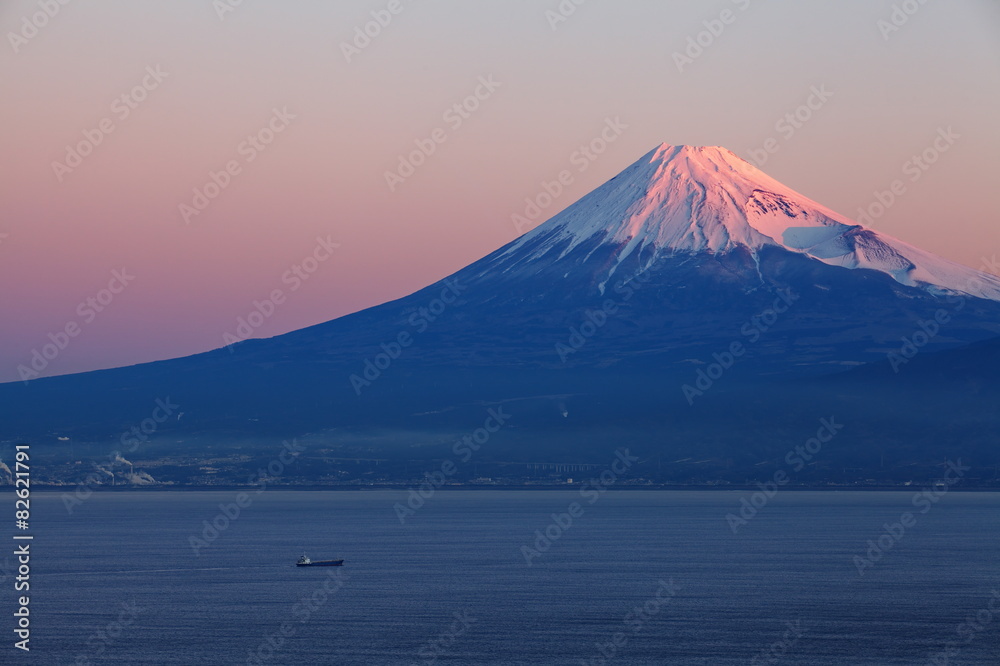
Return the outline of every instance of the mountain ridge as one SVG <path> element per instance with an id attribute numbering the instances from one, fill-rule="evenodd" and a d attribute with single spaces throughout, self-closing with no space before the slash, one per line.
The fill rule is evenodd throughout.
<path id="1" fill-rule="evenodd" d="M 787 187 L 725 148 L 714 146 L 696 147 L 661 144 L 572 206 L 509 244 L 506 254 L 513 255 L 543 237 L 546 241 L 528 257 L 542 261 L 555 246 L 561 249 L 556 261 L 590 238 L 603 235 L 606 243 L 619 245 L 618 260 L 649 247 L 654 258 L 660 251 L 725 253 L 743 247 L 755 252 L 768 244 L 804 254 L 828 264 L 848 268 L 865 268 L 884 272 L 902 284 L 962 293 L 1000 301 L 1000 278 L 945 260 L 890 236 L 871 230 Z M 610 226 L 607 220 L 619 220 Z"/>
<path id="2" fill-rule="evenodd" d="M 901 273 L 876 253 L 888 237 L 832 217 L 822 206 L 755 177 L 729 186 L 729 195 L 669 175 L 669 164 L 713 178 L 736 172 L 731 154 L 671 150 L 662 146 L 542 225 L 446 278 L 402 298 L 323 323 L 267 339 L 252 339 L 198 355 L 124 368 L 0 385 L 0 399 L 8 408 L 6 441 L 34 440 L 58 449 L 63 441 L 115 443 L 124 430 L 146 418 L 158 397 L 179 405 L 178 418 L 159 424 L 148 446 L 156 454 L 231 455 L 285 438 L 304 437 L 324 456 L 316 469 L 331 470 L 329 459 L 438 455 L 437 443 L 479 426 L 488 407 L 511 405 L 514 416 L 485 455 L 509 461 L 540 455 L 601 457 L 611 443 L 627 440 L 649 456 L 715 455 L 713 474 L 733 474 L 769 447 L 782 447 L 791 433 L 785 418 L 805 424 L 837 406 L 855 419 L 854 428 L 841 435 L 845 460 L 891 440 L 895 451 L 924 460 L 929 443 L 911 451 L 906 442 L 916 437 L 898 416 L 914 406 L 904 401 L 907 366 L 889 377 L 884 390 L 872 393 L 862 372 L 841 384 L 820 381 L 856 366 L 883 362 L 943 310 L 948 316 L 919 348 L 920 355 L 955 349 L 1000 336 L 1000 303 Z M 846 235 L 853 257 L 882 262 L 880 270 L 844 266 L 785 244 L 815 247 Z M 692 404 L 683 392 L 736 344 L 743 350 Z M 931 381 L 920 412 L 929 419 L 965 394 L 937 395 Z M 984 442 L 1000 423 L 993 414 L 963 429 Z M 785 292 L 796 297 L 786 310 L 777 313 L 774 300 Z M 965 268 L 949 277 L 972 275 L 991 285 L 987 275 Z M 884 404 L 878 409 L 849 398 L 852 393 Z M 983 396 L 969 393 L 968 404 L 982 412 Z M 746 432 L 755 432 L 750 450 L 741 449 Z M 917 257 L 914 266 L 949 266 Z M 691 221 L 719 235 L 691 232 Z M 813 244 L 819 229 L 832 237 Z M 692 167 L 684 161 L 709 160 L 710 164 Z M 441 299 L 451 282 L 455 298 Z M 781 244 L 752 224 L 782 237 Z M 948 445 L 961 451 L 963 438 Z"/>

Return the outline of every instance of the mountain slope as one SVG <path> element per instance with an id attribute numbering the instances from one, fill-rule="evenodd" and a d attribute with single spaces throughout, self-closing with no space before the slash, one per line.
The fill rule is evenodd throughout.
<path id="1" fill-rule="evenodd" d="M 506 270 L 506 261 L 558 261 L 592 238 L 618 249 L 608 271 L 609 277 L 631 254 L 644 254 L 646 262 L 653 262 L 663 253 L 717 254 L 746 249 L 754 253 L 766 247 L 782 248 L 835 266 L 877 270 L 908 286 L 921 286 L 937 292 L 951 291 L 1000 301 L 1000 280 L 935 256 L 886 235 L 867 229 L 790 189 L 727 150 L 719 147 L 670 146 L 663 144 L 561 214 L 528 233 L 508 247 L 492 270 Z"/>
<path id="2" fill-rule="evenodd" d="M 418 455 L 440 451 L 429 445 L 477 428 L 488 406 L 507 405 L 516 415 L 492 455 L 509 458 L 601 454 L 623 437 L 651 450 L 701 447 L 733 460 L 751 430 L 760 441 L 747 451 L 781 442 L 789 421 L 808 422 L 838 403 L 833 388 L 813 388 L 798 394 L 798 382 L 885 360 L 943 312 L 947 319 L 920 346 L 921 353 L 957 348 L 1000 335 L 1000 279 L 954 264 L 857 224 L 792 191 L 724 149 L 660 146 L 551 220 L 446 279 L 399 300 L 292 333 L 172 361 L 0 386 L 0 399 L 9 409 L 6 438 L 56 443 L 60 437 L 111 444 L 148 415 L 156 399 L 170 396 L 184 416 L 159 424 L 152 439 L 168 449 L 224 451 L 281 438 L 305 436 L 331 450 L 370 458 L 392 450 Z M 870 445 L 876 429 L 859 428 L 849 437 L 858 450 Z M 879 415 L 879 423 L 892 423 L 901 404 L 883 396 L 892 409 Z"/>

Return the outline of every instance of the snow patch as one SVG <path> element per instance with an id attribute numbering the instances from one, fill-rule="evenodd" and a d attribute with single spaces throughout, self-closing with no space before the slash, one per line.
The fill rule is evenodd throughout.
<path id="1" fill-rule="evenodd" d="M 596 240 L 599 247 L 610 246 L 613 259 L 600 286 L 601 292 L 621 263 L 637 250 L 651 250 L 651 261 L 664 254 L 719 254 L 743 248 L 755 256 L 764 247 L 779 247 L 840 268 L 877 270 L 908 286 L 946 290 L 1000 301 L 1000 278 L 946 260 L 869 229 L 792 190 L 724 148 L 661 145 L 562 212 L 519 238 L 500 257 L 507 271 L 520 262 L 551 261 L 567 258 L 579 245 Z"/>

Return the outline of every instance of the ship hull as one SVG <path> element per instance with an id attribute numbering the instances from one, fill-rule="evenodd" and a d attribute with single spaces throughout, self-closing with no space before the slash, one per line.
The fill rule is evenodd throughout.
<path id="1" fill-rule="evenodd" d="M 327 561 L 320 561 L 305 563 L 297 563 L 296 566 L 301 567 L 318 567 L 341 566 L 343 565 L 344 560 L 331 560 Z"/>

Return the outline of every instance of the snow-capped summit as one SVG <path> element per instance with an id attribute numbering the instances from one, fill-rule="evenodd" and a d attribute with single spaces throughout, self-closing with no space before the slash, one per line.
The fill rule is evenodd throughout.
<path id="1" fill-rule="evenodd" d="M 661 145 L 550 220 L 533 229 L 507 248 L 505 255 L 523 260 L 522 254 L 527 250 L 532 258 L 547 261 L 564 257 L 579 246 L 589 247 L 595 239 L 615 248 L 616 263 L 607 270 L 613 275 L 616 266 L 638 251 L 646 264 L 665 253 L 720 254 L 743 248 L 754 254 L 768 245 L 806 256 L 830 265 L 853 269 L 872 269 L 889 275 L 899 283 L 936 292 L 956 292 L 1000 301 L 1000 278 L 951 262 L 884 234 L 869 229 L 787 187 L 725 148 Z"/>
<path id="2" fill-rule="evenodd" d="M 661 146 L 552 219 L 475 262 L 408 296 L 274 338 L 249 340 L 195 356 L 87 374 L 0 385 L 5 430 L 13 440 L 47 441 L 54 433 L 113 446 L 121 437 L 121 426 L 148 410 L 150 395 L 183 395 L 185 419 L 162 424 L 156 435 L 183 448 L 244 453 L 257 443 L 303 436 L 317 449 L 406 461 L 414 455 L 435 456 L 484 418 L 484 408 L 508 408 L 514 419 L 487 456 L 496 460 L 572 459 L 588 450 L 599 463 L 614 441 L 635 441 L 678 459 L 717 460 L 726 473 L 751 479 L 766 442 L 774 442 L 774 460 L 804 431 L 791 423 L 813 423 L 817 407 L 849 422 L 857 456 L 843 440 L 843 467 L 863 469 L 870 451 L 898 438 L 896 458 L 907 471 L 922 441 L 974 459 L 996 430 L 994 376 L 1000 345 L 1000 281 L 859 226 L 780 184 L 725 149 Z M 926 379 L 926 400 L 915 403 L 909 378 L 945 379 L 939 386 Z M 818 383 L 861 364 L 872 369 L 817 389 Z M 979 428 L 943 434 L 937 425 L 950 419 Z M 120 480 L 131 468 L 121 460 L 105 470 Z M 952 299 L 943 289 L 991 297 Z M 312 473 L 328 476 L 331 468 L 320 460 Z M 886 419 L 886 414 L 912 414 L 914 419 Z M 136 473 L 131 483 L 152 482 Z M 883 378 L 866 387 L 869 375 Z"/>

